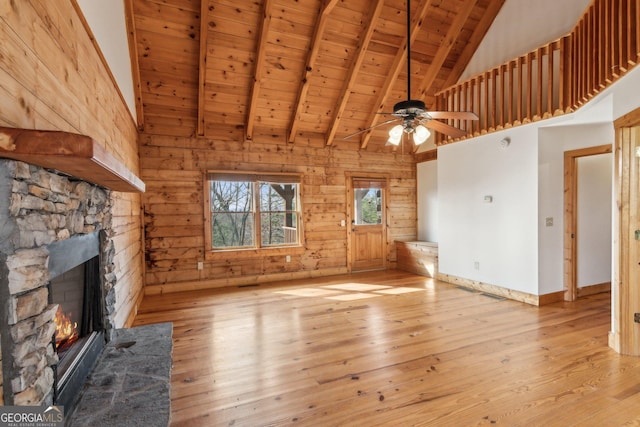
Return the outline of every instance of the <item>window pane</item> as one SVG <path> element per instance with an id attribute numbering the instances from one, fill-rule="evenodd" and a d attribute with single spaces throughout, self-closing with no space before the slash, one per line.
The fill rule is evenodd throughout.
<path id="1" fill-rule="evenodd" d="M 213 230 L 213 247 L 216 248 L 254 246 L 254 218 L 251 212 L 246 213 L 213 213 L 212 218 Z"/>
<path id="2" fill-rule="evenodd" d="M 262 244 L 266 246 L 271 245 L 298 244 L 297 229 L 297 221 L 296 214 L 292 212 L 271 212 L 269 213 L 261 213 L 261 234 Z M 286 226 L 287 223 L 293 224 L 293 226 Z"/>
<path id="3" fill-rule="evenodd" d="M 211 181 L 211 191 L 210 195 L 212 212 L 252 212 L 252 182 L 222 181 Z"/>
<path id="4" fill-rule="evenodd" d="M 212 222 L 212 240 L 214 248 L 239 247 L 254 246 L 254 218 L 252 210 L 252 190 L 253 186 L 252 182 L 230 181 L 211 181 L 211 191 L 210 196 L 211 200 Z"/>
<path id="5" fill-rule="evenodd" d="M 278 183 L 260 182 L 260 211 L 264 212 L 269 211 L 296 211 L 297 189 L 297 184 L 288 184 Z"/>
<path id="6" fill-rule="evenodd" d="M 382 203 L 381 190 L 374 188 L 359 188 L 354 190 L 355 223 L 358 225 L 381 224 L 382 220 Z"/>
<path id="7" fill-rule="evenodd" d="M 298 222 L 299 187 L 300 183 L 283 176 L 283 181 L 278 175 L 263 176 L 254 181 L 259 175 L 233 175 L 221 173 L 209 174 L 211 237 L 212 249 L 243 248 L 254 248 L 283 245 L 298 245 L 300 241 Z"/>

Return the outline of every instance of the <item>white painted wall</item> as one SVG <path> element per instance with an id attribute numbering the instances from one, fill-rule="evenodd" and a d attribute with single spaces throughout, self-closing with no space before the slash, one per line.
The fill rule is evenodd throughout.
<path id="1" fill-rule="evenodd" d="M 538 220 L 539 228 L 538 238 L 539 256 L 539 294 L 546 294 L 563 290 L 563 273 L 564 205 L 564 152 L 581 148 L 608 144 L 612 144 L 614 139 L 614 130 L 611 122 L 589 124 L 569 125 L 572 121 L 554 120 L 554 124 L 566 124 L 566 126 L 553 126 L 539 129 L 539 138 L 538 150 L 539 214 Z M 546 227 L 546 218 L 553 218 L 553 226 Z M 607 179 L 608 184 L 612 185 L 611 175 Z M 606 261 L 611 265 L 611 257 L 609 251 L 609 257 Z M 610 199 L 604 202 L 611 208 Z"/>
<path id="2" fill-rule="evenodd" d="M 76 0 L 96 39 L 101 51 L 107 62 L 134 120 L 136 120 L 135 98 L 129 49 L 125 17 L 124 0 L 97 1 L 93 0 Z"/>
<path id="3" fill-rule="evenodd" d="M 538 287 L 537 215 L 538 191 L 537 133 L 526 127 L 519 127 L 506 132 L 498 132 L 442 147 L 438 151 L 438 218 L 439 272 L 534 294 Z M 507 134 L 511 137 L 511 145 L 505 149 L 501 148 L 499 141 Z M 485 195 L 492 198 L 491 204 L 484 201 Z"/>
<path id="4" fill-rule="evenodd" d="M 612 216 L 613 160 L 612 153 L 577 158 L 577 286 L 582 287 L 611 282 L 612 272 L 611 265 L 612 243 L 612 232 L 611 228 Z"/>
<path id="5" fill-rule="evenodd" d="M 636 68 L 575 113 L 485 135 L 462 142 L 444 146 L 438 149 L 438 237 L 440 272 L 539 295 L 563 290 L 563 227 L 564 151 L 612 143 L 614 139 L 613 120 L 640 106 L 640 97 L 634 96 L 640 90 L 640 66 Z M 511 137 L 511 145 L 505 150 L 499 149 L 499 141 L 506 136 Z M 493 195 L 493 204 L 482 204 L 483 195 Z M 548 217 L 554 218 L 554 225 L 546 228 L 544 220 Z M 422 192 L 423 183 L 418 181 L 418 193 Z M 480 262 L 479 271 L 474 268 L 474 261 Z M 612 228 L 617 229 L 614 216 Z"/>
<path id="6" fill-rule="evenodd" d="M 563 236 L 563 151 L 610 143 L 614 141 L 613 120 L 640 107 L 640 66 L 630 72 L 576 113 L 497 132 L 439 148 L 437 165 L 419 164 L 418 195 L 419 235 L 421 240 L 435 234 L 439 247 L 439 268 L 443 273 L 539 295 L 563 290 L 562 240 Z M 534 2 L 523 0 L 507 0 L 466 71 L 463 79 L 491 68 L 569 32 L 591 0 L 541 0 Z M 430 213 L 426 208 L 426 201 L 437 193 L 437 214 Z M 506 150 L 500 150 L 498 141 L 508 135 L 512 142 Z M 483 204 L 483 195 L 493 195 L 493 204 Z M 554 217 L 553 227 L 545 227 L 545 217 Z M 429 231 L 429 221 L 437 221 L 437 230 Z M 612 229 L 618 229 L 614 215 Z M 479 262 L 479 270 L 474 268 L 474 262 Z M 435 179 L 433 169 L 437 170 Z"/>
<path id="7" fill-rule="evenodd" d="M 486 71 L 561 37 L 570 32 L 592 0 L 507 0 L 504 4 L 471 60 L 461 78 L 463 80 Z"/>
<path id="8" fill-rule="evenodd" d="M 418 240 L 433 242 L 438 242 L 438 214 L 437 161 L 430 161 L 421 163 L 417 165 L 417 180 L 420 190 L 417 195 L 417 203 L 418 221 L 417 228 Z"/>

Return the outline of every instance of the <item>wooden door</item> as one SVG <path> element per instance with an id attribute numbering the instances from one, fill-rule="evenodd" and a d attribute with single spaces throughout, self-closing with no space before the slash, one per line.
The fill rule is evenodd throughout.
<path id="1" fill-rule="evenodd" d="M 387 184 L 385 178 L 351 177 L 350 182 L 348 200 L 350 226 L 348 244 L 349 270 L 353 272 L 384 269 L 387 264 L 387 241 L 386 236 L 387 232 L 386 221 L 386 192 Z"/>

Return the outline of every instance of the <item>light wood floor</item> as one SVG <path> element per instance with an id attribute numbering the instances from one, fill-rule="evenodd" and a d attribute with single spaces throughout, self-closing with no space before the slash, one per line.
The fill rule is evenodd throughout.
<path id="1" fill-rule="evenodd" d="M 559 303 L 539 308 L 459 289 L 451 285 L 396 270 L 222 290 L 204 291 L 145 297 L 135 324 L 174 322 L 174 366 L 172 374 L 172 426 L 255 426 L 290 425 L 313 426 L 482 426 L 605 426 L 640 425 L 640 358 L 620 356 L 606 346 L 610 324 L 610 294 L 591 295 L 574 303 Z"/>

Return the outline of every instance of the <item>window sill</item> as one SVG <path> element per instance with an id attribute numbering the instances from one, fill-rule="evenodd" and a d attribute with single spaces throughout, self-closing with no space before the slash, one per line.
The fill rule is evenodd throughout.
<path id="1" fill-rule="evenodd" d="M 294 246 L 289 246 L 283 247 L 283 246 L 255 249 L 257 248 L 245 249 L 215 250 L 205 252 L 205 260 L 226 260 L 254 258 L 276 256 L 280 256 L 300 254 L 304 253 L 305 249 L 304 246 L 298 245 Z"/>

